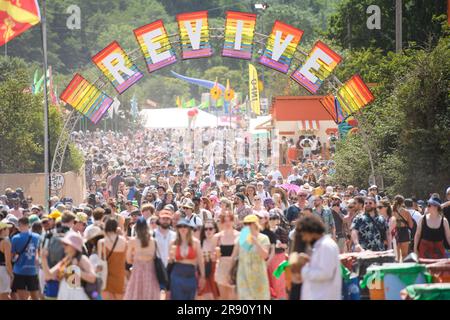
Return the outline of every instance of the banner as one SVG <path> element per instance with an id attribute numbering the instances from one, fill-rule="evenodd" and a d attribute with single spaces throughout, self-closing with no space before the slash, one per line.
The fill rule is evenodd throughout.
<path id="1" fill-rule="evenodd" d="M 263 54 L 259 59 L 259 63 L 283 73 L 287 73 L 289 69 L 294 54 L 304 32 L 301 30 L 279 21 L 276 21 L 273 28 L 272 32 L 267 41 L 266 47 Z"/>
<path id="2" fill-rule="evenodd" d="M 182 50 L 182 59 L 188 59 L 204 57 L 208 57 L 212 55 L 212 49 L 209 40 L 208 15 L 208 11 L 197 11 L 199 12 L 185 13 L 177 15 L 177 20 L 179 28 L 179 33 Z"/>
<path id="3" fill-rule="evenodd" d="M 94 56 L 92 60 L 96 65 L 106 76 L 110 81 L 118 93 L 121 94 L 141 79 L 143 75 L 120 46 L 116 40 L 109 45 Z"/>
<path id="4" fill-rule="evenodd" d="M 291 78 L 301 85 L 310 92 L 314 94 L 318 91 L 325 79 L 329 77 L 337 65 L 341 62 L 342 58 L 337 53 L 330 49 L 327 45 L 320 41 L 317 41 L 303 65 L 296 70 L 291 74 Z"/>
<path id="5" fill-rule="evenodd" d="M 253 41 L 256 23 L 256 14 L 246 13 L 231 11 L 227 11 L 226 16 L 224 43 L 222 54 L 222 56 L 250 60 L 252 56 Z"/>
<path id="6" fill-rule="evenodd" d="M 12 1 L 0 0 L 0 46 L 2 46 L 40 22 L 41 19 L 39 6 L 36 0 L 30 0 Z"/>
<path id="7" fill-rule="evenodd" d="M 159 20 L 136 29 L 133 31 L 143 54 L 147 65 L 148 70 L 150 73 L 167 66 L 177 62 L 175 51 L 172 47 L 167 33 L 162 20 Z"/>
<path id="8" fill-rule="evenodd" d="M 251 109 L 256 115 L 260 115 L 260 99 L 258 83 L 258 76 L 256 68 L 251 64 L 249 64 L 249 94 Z"/>
<path id="9" fill-rule="evenodd" d="M 322 105 L 325 109 L 330 115 L 334 121 L 338 124 L 344 121 L 345 117 L 342 114 L 342 113 L 339 102 L 336 97 L 332 94 L 330 94 L 326 96 L 319 100 Z"/>
<path id="10" fill-rule="evenodd" d="M 60 98 L 79 112 L 91 120 L 96 125 L 107 111 L 113 102 L 113 99 L 107 95 L 85 79 L 80 74 L 76 74 L 67 87 L 61 95 Z"/>
<path id="11" fill-rule="evenodd" d="M 339 103 L 344 116 L 347 117 L 363 108 L 374 100 L 374 97 L 369 89 L 363 81 L 359 75 L 355 75 L 350 79 L 338 90 L 337 99 Z"/>
<path id="12" fill-rule="evenodd" d="M 359 75 L 355 75 L 350 79 L 341 87 L 338 90 L 337 96 L 329 95 L 320 100 L 326 111 L 332 116 L 336 123 L 339 123 L 369 104 L 374 101 L 374 96 Z"/>

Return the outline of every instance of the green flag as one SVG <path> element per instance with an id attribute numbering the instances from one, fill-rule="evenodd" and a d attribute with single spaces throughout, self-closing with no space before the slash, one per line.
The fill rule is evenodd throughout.
<path id="1" fill-rule="evenodd" d="M 217 100 L 216 106 L 217 108 L 225 106 L 224 105 L 224 99 L 225 98 L 221 97 Z"/>
<path id="2" fill-rule="evenodd" d="M 187 104 L 188 108 L 191 108 L 196 107 L 196 103 L 195 99 L 192 99 L 188 101 Z"/>

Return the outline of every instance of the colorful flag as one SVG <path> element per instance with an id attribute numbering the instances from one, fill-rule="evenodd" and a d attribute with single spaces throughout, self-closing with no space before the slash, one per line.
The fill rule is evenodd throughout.
<path id="1" fill-rule="evenodd" d="M 260 97 L 258 83 L 258 76 L 256 68 L 251 64 L 249 64 L 249 94 L 251 106 L 251 110 L 257 115 L 260 115 Z"/>
<path id="2" fill-rule="evenodd" d="M 226 16 L 224 44 L 222 54 L 223 56 L 250 60 L 252 55 L 253 41 L 256 22 L 256 14 L 230 11 L 227 11 Z"/>
<path id="3" fill-rule="evenodd" d="M 176 106 L 179 108 L 183 107 L 182 106 L 181 100 L 179 96 L 177 96 L 176 101 Z"/>
<path id="4" fill-rule="evenodd" d="M 40 22 L 40 12 L 37 0 L 24 0 L 18 1 L 0 0 L 0 47 L 14 38 L 18 36 Z"/>
<path id="5" fill-rule="evenodd" d="M 179 33 L 183 59 L 188 59 L 204 57 L 208 57 L 212 55 L 212 48 L 209 40 L 208 11 L 197 11 L 199 12 L 194 12 L 179 14 L 177 16 L 177 20 L 179 28 Z"/>

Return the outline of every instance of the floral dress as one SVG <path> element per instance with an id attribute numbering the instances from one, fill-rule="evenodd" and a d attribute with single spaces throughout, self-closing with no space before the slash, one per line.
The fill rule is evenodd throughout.
<path id="1" fill-rule="evenodd" d="M 259 255 L 254 245 L 252 245 L 249 251 L 242 248 L 239 251 L 239 258 L 237 276 L 237 292 L 239 300 L 270 300 L 270 292 L 266 261 Z M 270 240 L 265 234 L 259 234 L 258 239 L 262 246 L 266 247 L 270 247 Z"/>

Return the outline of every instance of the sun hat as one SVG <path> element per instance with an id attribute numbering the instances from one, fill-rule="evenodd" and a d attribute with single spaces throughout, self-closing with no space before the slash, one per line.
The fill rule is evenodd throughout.
<path id="1" fill-rule="evenodd" d="M 249 223 L 253 223 L 258 224 L 259 222 L 258 216 L 254 214 L 249 214 L 251 215 L 248 215 L 244 218 L 243 223 L 245 224 Z"/>
<path id="2" fill-rule="evenodd" d="M 7 215 L 5 219 L 4 219 L 1 221 L 7 224 L 15 227 L 18 228 L 18 221 L 17 217 L 14 216 L 14 215 L 8 214 L 10 215 Z"/>
<path id="3" fill-rule="evenodd" d="M 104 235 L 104 233 L 101 228 L 95 225 L 92 225 L 85 233 L 85 240 L 86 242 L 91 240 L 99 236 Z"/>
<path id="4" fill-rule="evenodd" d="M 431 205 L 439 207 L 441 206 L 442 202 L 440 199 L 436 198 L 432 198 L 434 197 L 431 198 L 427 201 L 428 205 Z"/>
<path id="5" fill-rule="evenodd" d="M 2 230 L 10 227 L 10 224 L 8 224 L 2 221 L 0 221 L 0 230 Z"/>
<path id="6" fill-rule="evenodd" d="M 64 237 L 61 241 L 65 244 L 66 244 L 72 247 L 79 252 L 82 252 L 83 246 L 83 239 L 78 233 L 71 231 L 69 231 Z"/>
<path id="7" fill-rule="evenodd" d="M 176 226 L 178 227 L 182 226 L 186 226 L 191 228 L 193 229 L 194 227 L 189 220 L 182 218 L 184 219 L 180 219 L 177 223 Z"/>
<path id="8" fill-rule="evenodd" d="M 55 220 L 61 217 L 62 215 L 60 211 L 59 210 L 54 210 L 50 215 L 49 213 L 48 217 Z"/>

